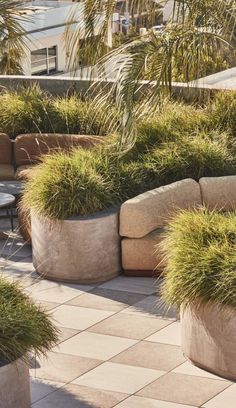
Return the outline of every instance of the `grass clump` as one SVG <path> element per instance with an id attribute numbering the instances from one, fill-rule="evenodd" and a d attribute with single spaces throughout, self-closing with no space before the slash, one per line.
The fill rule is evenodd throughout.
<path id="1" fill-rule="evenodd" d="M 8 91 L 0 94 L 0 127 L 1 131 L 10 134 L 12 137 L 22 133 L 45 132 L 52 130 L 50 117 L 51 107 L 51 102 L 47 93 L 41 90 L 39 86 L 36 85 L 28 88 L 21 88 L 17 90 Z"/>
<path id="2" fill-rule="evenodd" d="M 11 283 L 1 277 L 0 280 L 0 366 L 14 361 L 20 358 L 27 360 L 27 352 L 33 352 L 37 355 L 43 354 L 56 344 L 58 335 L 57 330 L 52 323 L 44 311 L 38 306 L 34 304 L 33 300 L 23 293 L 17 283 Z"/>
<path id="3" fill-rule="evenodd" d="M 166 184 L 186 178 L 192 178 L 196 180 L 205 176 L 218 176 L 235 174 L 236 168 L 235 159 L 223 138 L 212 140 L 208 137 L 204 137 L 201 135 L 193 137 L 186 137 L 181 139 L 177 142 L 171 142 L 163 143 L 161 147 L 153 150 L 144 156 L 143 160 L 153 171 L 153 176 L 158 184 Z"/>
<path id="4" fill-rule="evenodd" d="M 165 280 L 162 289 L 163 297 L 168 304 L 174 305 L 178 308 L 186 306 L 193 302 L 200 305 L 203 302 L 214 301 L 221 305 L 230 305 L 236 308 L 236 212 L 221 213 L 205 209 L 201 210 L 183 211 L 172 220 L 167 228 L 166 237 L 164 241 L 163 246 L 166 256 Z"/>
<path id="5" fill-rule="evenodd" d="M 27 209 L 32 208 L 42 215 L 51 218 L 64 219 L 74 215 L 86 216 L 121 203 L 145 191 L 186 178 L 192 178 L 196 180 L 204 176 L 218 176 L 235 174 L 235 159 L 225 141 L 218 136 L 212 139 L 200 135 L 193 137 L 186 137 L 177 142 L 167 142 L 145 154 L 141 154 L 135 159 L 124 157 L 119 159 L 113 156 L 107 143 L 91 151 L 80 149 L 74 150 L 71 154 L 60 152 L 43 158 L 42 163 L 33 170 L 29 181 L 26 185 L 23 201 L 23 208 Z"/>
<path id="6" fill-rule="evenodd" d="M 208 128 L 210 119 L 206 109 L 194 107 L 195 106 L 175 102 L 165 101 L 164 105 L 161 110 L 151 117 L 143 120 L 138 123 L 138 135 L 135 148 L 138 153 L 146 151 L 159 146 L 163 143 L 171 141 L 178 141 L 184 136 L 191 136 L 191 135 Z"/>
<path id="7" fill-rule="evenodd" d="M 223 130 L 227 129 L 232 132 L 233 136 L 236 136 L 236 91 L 219 91 L 215 96 L 208 108 L 208 111 L 211 118 L 212 125 L 220 128 Z"/>
<path id="8" fill-rule="evenodd" d="M 76 95 L 66 97 L 59 97 L 52 100 L 52 110 L 53 110 L 51 122 L 53 123 L 54 130 L 59 133 L 79 134 L 86 135 L 107 135 L 111 121 L 115 119 L 115 114 L 113 109 L 109 106 L 104 106 L 100 110 L 92 100 L 83 101 Z M 108 124 L 108 115 L 110 117 L 110 121 Z"/>
<path id="9" fill-rule="evenodd" d="M 27 183 L 23 199 L 23 207 L 35 209 L 38 213 L 50 218 L 64 219 L 74 215 L 89 215 L 113 206 L 119 201 L 117 193 L 112 179 L 109 175 L 108 169 L 109 165 L 108 159 L 100 154 L 96 150 L 91 151 L 79 149 L 69 153 L 58 152 L 50 156 L 44 156 L 42 163 L 33 170 L 30 179 Z"/>
<path id="10" fill-rule="evenodd" d="M 70 96 L 54 97 L 52 95 L 41 90 L 39 86 L 35 85 L 26 88 L 22 87 L 15 90 L 9 90 L 0 94 L 0 131 L 9 134 L 14 137 L 22 133 L 60 133 L 71 134 L 94 135 L 107 135 L 112 127 L 116 122 L 116 113 L 114 109 L 105 103 L 99 108 L 92 99 L 83 100 L 79 95 L 75 94 Z"/>

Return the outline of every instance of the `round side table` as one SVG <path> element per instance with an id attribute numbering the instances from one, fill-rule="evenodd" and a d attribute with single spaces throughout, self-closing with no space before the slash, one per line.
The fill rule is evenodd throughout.
<path id="1" fill-rule="evenodd" d="M 0 193 L 0 208 L 6 208 L 7 214 L 9 217 L 11 224 L 11 228 L 13 232 L 14 230 L 13 213 L 12 209 L 12 205 L 13 205 L 15 201 L 15 197 L 13 195 L 5 193 Z"/>

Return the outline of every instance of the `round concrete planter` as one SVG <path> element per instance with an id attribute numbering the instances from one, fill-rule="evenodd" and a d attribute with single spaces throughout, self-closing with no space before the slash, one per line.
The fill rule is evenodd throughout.
<path id="1" fill-rule="evenodd" d="M 119 221 L 118 210 L 115 209 L 108 212 L 100 212 L 92 216 L 84 217 L 75 217 L 61 221 L 53 221 L 37 215 L 31 211 L 32 245 L 33 263 L 36 270 L 39 274 L 48 279 L 67 282 L 88 283 L 102 282 L 110 279 L 118 275 L 121 269 L 120 260 L 120 237 L 118 231 L 118 225 Z"/>
<path id="2" fill-rule="evenodd" d="M 227 306 L 220 306 L 214 303 L 209 303 L 197 307 L 192 305 L 181 311 L 181 326 L 182 348 L 185 356 L 197 366 L 218 375 L 228 379 L 236 380 L 236 316 L 235 309 Z"/>
<path id="3" fill-rule="evenodd" d="M 30 396 L 29 373 L 29 369 L 27 364 L 21 360 L 18 360 L 12 363 L 0 367 L 0 407 L 9 408 L 30 408 Z"/>

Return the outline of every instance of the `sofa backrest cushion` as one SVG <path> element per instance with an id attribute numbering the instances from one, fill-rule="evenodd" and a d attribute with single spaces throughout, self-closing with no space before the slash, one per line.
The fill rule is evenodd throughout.
<path id="1" fill-rule="evenodd" d="M 174 213 L 180 209 L 187 209 L 202 205 L 202 201 L 199 184 L 195 181 L 191 179 L 185 179 L 144 193 L 134 198 L 127 201 L 121 206 L 120 219 L 120 235 L 131 238 L 141 238 L 158 228 L 160 228 L 167 224 L 169 218 L 174 215 Z"/>
<path id="2" fill-rule="evenodd" d="M 12 164 L 13 160 L 13 154 L 12 143 L 8 135 L 3 133 L 0 133 L 0 164 Z"/>
<path id="3" fill-rule="evenodd" d="M 213 209 L 220 210 L 236 210 L 236 176 L 224 176 L 222 177 L 205 177 L 200 179 L 199 183 L 201 191 L 203 203 L 208 209 L 213 210 Z"/>
<path id="4" fill-rule="evenodd" d="M 14 150 L 16 166 L 26 165 L 38 163 L 39 159 L 42 154 L 47 154 L 60 149 L 65 150 L 69 150 L 75 147 L 90 148 L 102 142 L 104 138 L 100 136 L 66 135 L 68 134 L 24 134 L 16 137 L 14 146 Z"/>

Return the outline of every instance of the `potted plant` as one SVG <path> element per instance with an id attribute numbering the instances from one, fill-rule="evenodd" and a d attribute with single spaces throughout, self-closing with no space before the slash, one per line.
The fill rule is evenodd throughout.
<path id="1" fill-rule="evenodd" d="M 119 274 L 121 268 L 120 263 L 120 243 L 117 205 L 119 198 L 114 181 L 111 175 L 108 158 L 98 150 L 89 151 L 78 149 L 68 153 L 60 152 L 46 156 L 42 159 L 42 163 L 35 167 L 25 188 L 22 204 L 23 208 L 31 211 L 31 227 L 33 263 L 37 272 L 46 278 L 54 280 L 83 283 L 100 282 L 110 279 Z"/>
<path id="2" fill-rule="evenodd" d="M 50 348 L 56 344 L 57 338 L 57 330 L 43 310 L 38 306 L 22 291 L 17 283 L 12 283 L 1 277 L 0 280 L 0 401 L 0 405 L 5 408 L 30 408 L 29 366 L 28 365 L 28 353 L 32 352 L 37 355 L 46 353 Z"/>
<path id="3" fill-rule="evenodd" d="M 186 357 L 198 366 L 223 377 L 236 380 L 236 315 L 235 311 L 236 305 L 236 212 L 221 213 L 202 209 L 203 210 L 182 211 L 172 220 L 167 228 L 166 236 L 163 245 L 166 256 L 166 266 L 164 272 L 164 280 L 162 288 L 162 295 L 166 302 L 177 307 L 180 311 L 182 339 L 182 348 Z"/>

